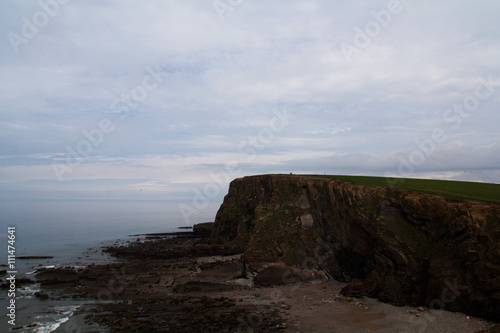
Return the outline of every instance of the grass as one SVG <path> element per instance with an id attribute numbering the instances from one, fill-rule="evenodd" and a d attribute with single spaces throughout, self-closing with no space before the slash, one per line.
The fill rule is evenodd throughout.
<path id="1" fill-rule="evenodd" d="M 314 177 L 333 179 L 344 181 L 357 185 L 374 186 L 372 187 L 387 186 L 407 190 L 437 195 L 451 199 L 480 201 L 500 204 L 500 184 L 459 181 L 421 179 L 380 177 L 362 176 L 329 175 L 303 175 Z"/>

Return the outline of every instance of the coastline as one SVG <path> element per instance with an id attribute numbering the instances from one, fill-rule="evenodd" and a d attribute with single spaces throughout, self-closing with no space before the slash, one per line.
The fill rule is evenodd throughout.
<path id="1" fill-rule="evenodd" d="M 340 290 L 347 284 L 334 281 L 315 280 L 306 282 L 296 279 L 287 284 L 267 284 L 255 277 L 245 264 L 241 254 L 224 247 L 210 245 L 207 234 L 197 235 L 193 232 L 182 232 L 177 234 L 149 235 L 161 238 L 143 239 L 125 244 L 116 243 L 101 250 L 121 260 L 117 262 L 101 265 L 92 264 L 84 268 L 52 268 L 39 270 L 35 277 L 41 286 L 41 296 L 50 300 L 73 300 L 82 304 L 68 321 L 62 323 L 54 332 L 66 332 L 75 327 L 86 332 L 106 332 L 163 331 L 212 331 L 229 332 L 237 331 L 272 332 L 364 332 L 376 330 L 387 332 L 432 332 L 437 331 L 476 332 L 490 328 L 494 324 L 485 320 L 451 312 L 409 307 L 396 307 L 367 297 L 351 298 L 340 296 Z"/>
<path id="2" fill-rule="evenodd" d="M 16 304 L 14 325 L 7 322 L 8 316 L 1 316 L 0 327 L 4 327 L 5 331 L 26 332 L 54 332 L 60 324 L 68 320 L 74 313 L 76 308 L 87 302 L 70 298 L 56 298 L 50 299 L 46 298 L 44 293 L 35 277 L 38 270 L 45 268 L 72 267 L 78 268 L 92 264 L 104 265 L 118 260 L 100 251 L 102 245 L 116 243 L 117 239 L 105 241 L 97 241 L 91 244 L 82 242 L 66 250 L 51 250 L 40 253 L 44 255 L 23 255 L 16 258 L 16 283 L 15 294 Z M 0 275 L 1 288 L 0 289 L 0 299 L 3 305 L 8 299 L 5 287 L 7 275 Z M 0 271 L 6 267 L 2 266 Z"/>

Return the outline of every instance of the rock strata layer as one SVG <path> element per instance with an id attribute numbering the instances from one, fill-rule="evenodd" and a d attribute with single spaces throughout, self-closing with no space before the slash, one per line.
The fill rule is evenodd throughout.
<path id="1" fill-rule="evenodd" d="M 254 273 L 256 282 L 284 284 L 295 281 L 333 278 L 343 282 L 350 282 L 342 291 L 347 296 L 370 296 L 397 305 L 421 305 L 461 312 L 494 320 L 500 321 L 500 205 L 480 202 L 450 200 L 437 196 L 386 187 L 367 187 L 330 179 L 285 175 L 263 175 L 236 179 L 230 185 L 229 191 L 217 214 L 211 237 L 211 243 L 221 245 L 231 252 L 241 252 L 249 271 Z"/>

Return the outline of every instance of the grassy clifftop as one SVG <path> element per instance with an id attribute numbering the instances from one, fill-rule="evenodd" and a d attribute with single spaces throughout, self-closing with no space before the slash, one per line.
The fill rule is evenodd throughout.
<path id="1" fill-rule="evenodd" d="M 389 178 L 383 177 L 361 176 L 331 175 L 303 175 L 307 176 L 331 179 L 335 179 L 348 182 L 355 185 L 374 186 L 387 186 L 406 190 L 438 195 L 446 198 L 460 200 L 469 200 L 496 203 L 500 203 L 500 184 L 459 181 L 421 179 L 401 178 Z"/>

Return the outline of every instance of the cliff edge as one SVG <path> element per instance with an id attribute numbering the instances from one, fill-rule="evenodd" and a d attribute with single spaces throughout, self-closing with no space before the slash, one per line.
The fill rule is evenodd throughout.
<path id="1" fill-rule="evenodd" d="M 347 296 L 369 296 L 397 305 L 420 305 L 462 312 L 500 322 L 500 205 L 480 202 L 451 200 L 432 195 L 384 187 L 368 187 L 335 180 L 291 175 L 261 175 L 235 179 L 230 185 L 229 191 L 217 214 L 211 237 L 211 243 L 222 245 L 232 251 L 243 253 L 249 271 L 255 273 L 255 283 L 288 283 L 310 279 L 334 279 L 350 283 L 341 291 Z"/>

